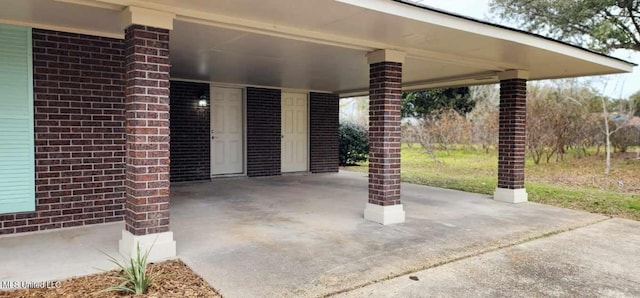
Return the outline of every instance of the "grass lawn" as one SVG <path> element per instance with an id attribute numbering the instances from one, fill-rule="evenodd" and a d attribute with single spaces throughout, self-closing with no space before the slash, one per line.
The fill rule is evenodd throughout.
<path id="1" fill-rule="evenodd" d="M 604 157 L 602 152 L 597 157 L 593 151 L 591 156 L 583 157 L 570 153 L 565 156 L 565 161 L 535 164 L 529 159 L 526 163 L 526 186 L 530 201 L 581 210 L 613 216 L 640 220 L 640 160 L 636 160 L 635 152 L 623 154 L 618 152 L 613 156 L 611 173 L 604 176 Z M 409 146 L 405 144 L 402 148 L 402 181 L 412 183 L 492 195 L 497 184 L 497 152 L 494 150 L 489 153 L 467 149 L 453 150 L 448 157 L 444 151 L 437 151 L 437 163 L 418 145 Z M 368 172 L 367 163 L 361 165 L 343 168 L 350 171 Z"/>

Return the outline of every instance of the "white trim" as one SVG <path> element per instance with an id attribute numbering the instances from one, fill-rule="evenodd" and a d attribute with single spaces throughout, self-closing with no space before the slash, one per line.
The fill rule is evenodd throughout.
<path id="1" fill-rule="evenodd" d="M 211 81 L 192 79 L 185 79 L 176 77 L 172 77 L 170 80 L 189 82 L 202 83 L 207 83 L 218 87 L 241 88 L 245 88 L 249 87 L 260 88 L 272 89 L 281 90 L 281 92 L 298 93 L 307 93 L 311 92 L 322 93 L 335 93 L 337 92 L 323 90 L 303 89 L 299 89 L 283 87 L 263 85 L 244 84 L 236 83 L 228 83 L 216 81 Z"/>
<path id="2" fill-rule="evenodd" d="M 502 80 L 517 79 L 529 79 L 530 75 L 529 71 L 524 70 L 520 70 L 514 69 L 515 70 L 510 70 L 498 73 L 498 79 L 502 81 Z"/>
<path id="3" fill-rule="evenodd" d="M 173 232 L 167 232 L 152 234 L 136 236 L 126 230 L 122 230 L 122 238 L 119 242 L 119 253 L 126 257 L 135 257 L 138 245 L 140 246 L 140 250 L 143 254 L 150 250 L 148 260 L 150 262 L 154 262 L 168 259 L 176 257 L 176 243 L 173 239 Z"/>
<path id="4" fill-rule="evenodd" d="M 528 195 L 525 188 L 518 189 L 514 189 L 496 188 L 493 199 L 497 201 L 505 202 L 510 203 L 522 203 L 528 201 Z"/>
<path id="5" fill-rule="evenodd" d="M 4 19 L 0 19 L 0 24 L 4 24 L 11 25 L 29 27 L 39 29 L 81 34 L 88 35 L 118 39 L 124 39 L 124 33 L 120 34 L 117 34 L 109 32 L 93 30 L 85 29 L 80 29 L 72 27 L 60 26 L 38 23 Z"/>
<path id="6" fill-rule="evenodd" d="M 365 207 L 364 214 L 364 219 L 385 225 L 391 224 L 404 223 L 405 221 L 405 212 L 403 209 L 403 205 L 401 204 L 386 206 L 382 206 L 374 204 L 367 203 Z"/>
<path id="7" fill-rule="evenodd" d="M 367 58 L 368 64 L 372 64 L 382 62 L 389 62 L 404 63 L 406 55 L 404 52 L 394 50 L 384 49 L 379 50 L 367 53 Z"/>
<path id="8" fill-rule="evenodd" d="M 98 2 L 91 0 L 54 0 L 54 1 L 67 3 L 79 5 L 83 5 L 93 7 L 111 10 L 116 11 L 121 11 L 125 8 L 121 5 Z"/>
<path id="9" fill-rule="evenodd" d="M 173 13 L 151 9 L 132 6 L 127 6 L 121 13 L 121 28 L 124 29 L 134 24 L 138 25 L 142 25 L 172 30 L 173 28 L 173 21 L 177 15 Z"/>
<path id="10" fill-rule="evenodd" d="M 358 0 L 333 0 L 340 2 L 363 8 L 422 22 L 454 29 L 498 39 L 522 44 L 528 46 L 545 50 L 610 67 L 626 72 L 630 72 L 634 69 L 631 64 L 591 52 L 555 41 L 549 40 L 536 36 L 473 21 L 450 15 L 418 8 L 406 4 L 385 0 L 370 0 L 366 1 Z"/>

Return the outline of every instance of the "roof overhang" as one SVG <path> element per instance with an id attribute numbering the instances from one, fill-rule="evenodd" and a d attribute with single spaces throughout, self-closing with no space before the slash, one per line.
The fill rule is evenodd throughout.
<path id="1" fill-rule="evenodd" d="M 0 22 L 64 31 L 122 38 L 120 19 L 132 7 L 175 16 L 171 40 L 172 77 L 176 78 L 226 83 L 336 92 L 346 95 L 366 94 L 368 90 L 368 74 L 367 53 L 381 49 L 387 49 L 405 53 L 402 87 L 406 90 L 498 83 L 500 73 L 510 70 L 526 70 L 531 80 L 563 78 L 631 72 L 634 64 L 543 37 L 439 11 L 390 0 L 322 0 L 298 2 L 287 0 L 262 0 L 258 6 L 254 0 L 219 1 L 193 0 L 5 0 L 0 15 Z"/>

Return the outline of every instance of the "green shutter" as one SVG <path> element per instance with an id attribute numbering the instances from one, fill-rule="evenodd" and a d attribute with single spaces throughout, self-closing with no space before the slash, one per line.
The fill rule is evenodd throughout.
<path id="1" fill-rule="evenodd" d="M 4 25 L 0 25 L 0 213 L 7 213 L 29 211 L 35 211 L 34 143 L 33 111 L 32 47 L 31 28 Z"/>

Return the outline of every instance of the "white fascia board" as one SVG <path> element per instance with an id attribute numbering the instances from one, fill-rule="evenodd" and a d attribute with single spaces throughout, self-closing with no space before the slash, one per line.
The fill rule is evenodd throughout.
<path id="1" fill-rule="evenodd" d="M 445 14 L 422 9 L 406 4 L 385 0 L 333 0 L 339 2 L 356 6 L 379 12 L 398 16 L 422 22 L 450 28 L 476 34 L 517 43 L 588 61 L 619 70 L 623 72 L 632 72 L 634 65 L 629 63 L 594 53 L 555 41 L 523 33 L 505 29 Z"/>
<path id="2" fill-rule="evenodd" d="M 117 11 L 121 11 L 125 8 L 121 5 L 113 4 L 96 1 L 90 0 L 54 0 L 54 1 L 67 3 L 81 5 L 99 8 Z"/>
<path id="3" fill-rule="evenodd" d="M 40 29 L 56 31 L 72 33 L 89 35 L 119 39 L 124 39 L 124 33 L 117 33 L 86 29 L 74 27 L 60 26 L 54 25 L 35 22 L 31 22 L 23 21 L 8 19 L 0 19 L 0 24 L 4 24 L 18 26 L 22 26 Z"/>

